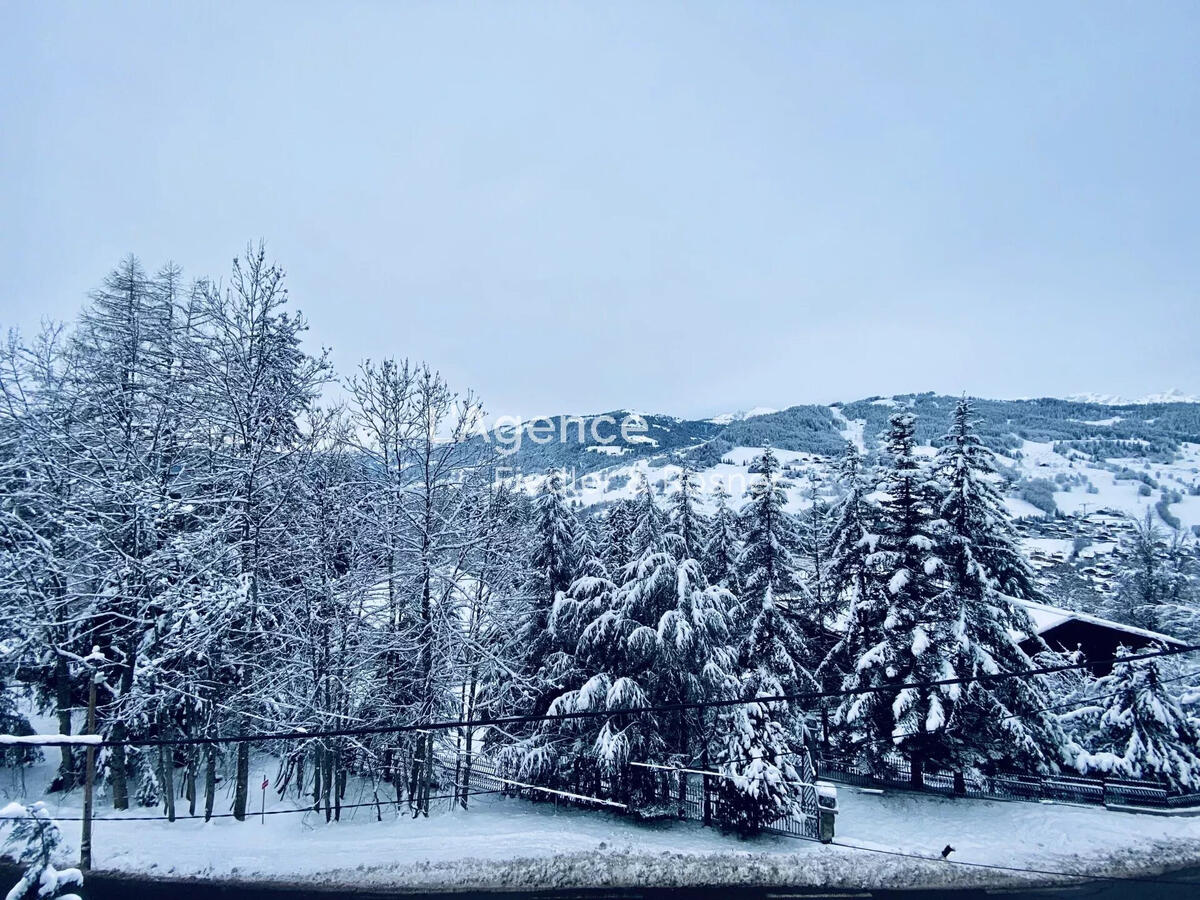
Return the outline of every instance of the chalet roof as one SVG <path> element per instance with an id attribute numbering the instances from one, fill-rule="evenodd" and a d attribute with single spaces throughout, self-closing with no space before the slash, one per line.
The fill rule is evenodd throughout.
<path id="1" fill-rule="evenodd" d="M 1174 646 L 1183 646 L 1183 642 L 1177 639 L 1161 633 L 1110 620 L 1097 616 L 1022 599 L 1014 598 L 1016 603 L 1026 609 L 1038 634 L 1043 636 L 1054 629 L 1069 622 L 1073 621 L 1106 629 L 1135 635 L 1142 639 Z"/>

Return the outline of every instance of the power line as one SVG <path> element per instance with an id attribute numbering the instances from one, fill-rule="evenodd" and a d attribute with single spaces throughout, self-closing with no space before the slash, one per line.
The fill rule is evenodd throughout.
<path id="1" fill-rule="evenodd" d="M 1122 663 L 1179 655 L 1200 650 L 1200 645 L 1183 645 L 1149 652 L 1105 659 L 1052 665 L 1016 672 L 998 672 L 911 683 L 884 684 L 832 691 L 817 691 L 754 697 L 695 701 L 612 710 L 582 710 L 550 714 L 490 717 L 474 720 L 448 720 L 385 726 L 222 736 L 203 736 L 168 739 L 158 738 L 88 741 L 88 745 L 95 747 L 122 747 L 189 746 L 260 742 L 280 740 L 302 740 L 401 733 L 418 731 L 526 724 L 547 721 L 573 720 L 665 712 L 674 712 L 780 702 L 798 702 L 915 689 L 924 689 L 972 683 L 1000 681 L 1015 678 L 1028 678 L 1103 665 Z M 49 737 L 43 742 L 22 739 L 21 744 L 32 746 L 54 746 L 65 742 Z"/>
<path id="2" fill-rule="evenodd" d="M 1027 874 L 1086 879 L 1097 881 L 1113 881 L 1194 887 L 1200 885 L 1200 881 L 1187 881 L 1135 876 L 1107 875 L 1100 875 L 1025 867 L 947 859 L 944 860 L 915 853 L 849 844 L 834 840 L 833 845 L 850 849 L 924 861 L 932 863 L 946 862 L 953 865 L 996 870 Z"/>

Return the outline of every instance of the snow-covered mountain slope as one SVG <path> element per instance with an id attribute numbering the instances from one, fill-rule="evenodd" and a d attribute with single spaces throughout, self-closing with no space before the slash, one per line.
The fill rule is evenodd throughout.
<path id="1" fill-rule="evenodd" d="M 738 411 L 721 414 L 705 421 L 719 425 L 727 425 L 737 421 L 742 421 L 759 416 L 770 415 L 779 411 L 771 407 L 758 406 L 746 411 Z"/>
<path id="2" fill-rule="evenodd" d="M 1187 530 L 1200 526 L 1200 403 L 1177 401 L 1116 405 L 1046 398 L 1020 401 L 977 400 L 978 432 L 999 455 L 1009 507 L 1017 517 L 1120 515 L 1141 517 L 1148 509 L 1162 524 Z M 869 456 L 878 450 L 878 437 L 892 414 L 905 408 L 917 415 L 917 432 L 926 454 L 933 454 L 957 398 L 926 394 L 871 398 L 828 406 L 800 406 L 777 412 L 757 412 L 722 424 L 716 419 L 699 422 L 650 416 L 645 432 L 604 445 L 524 447 L 506 461 L 531 488 L 549 466 L 565 468 L 573 497 L 586 507 L 632 497 L 643 474 L 661 494 L 671 493 L 684 464 L 696 470 L 706 493 L 721 484 L 739 504 L 754 477 L 751 462 L 768 442 L 784 464 L 790 510 L 802 510 L 816 497 L 830 499 L 838 494 L 832 463 L 849 441 Z"/>

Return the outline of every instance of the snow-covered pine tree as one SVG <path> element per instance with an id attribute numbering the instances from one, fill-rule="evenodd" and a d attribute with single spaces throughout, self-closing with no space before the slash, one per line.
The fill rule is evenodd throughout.
<path id="1" fill-rule="evenodd" d="M 785 727 L 777 718 L 776 704 L 764 702 L 735 707 L 722 714 L 719 721 L 724 740 L 715 760 L 718 771 L 725 777 L 715 778 L 713 788 L 716 799 L 716 819 L 722 826 L 744 835 L 756 834 L 776 820 L 791 814 L 799 807 L 800 776 L 795 766 L 794 743 Z"/>
<path id="2" fill-rule="evenodd" d="M 58 869 L 54 862 L 61 863 L 65 848 L 60 828 L 50 815 L 44 802 L 39 801 L 29 805 L 10 803 L 0 810 L 0 827 L 11 827 L 4 847 L 15 860 L 24 867 L 21 878 L 6 894 L 7 900 L 80 900 L 80 896 L 72 892 L 63 892 L 66 888 L 83 886 L 83 875 L 77 867 Z"/>
<path id="3" fill-rule="evenodd" d="M 835 715 L 835 723 L 845 726 L 844 739 L 868 765 L 879 767 L 890 746 L 909 758 L 914 785 L 923 784 L 923 765 L 929 756 L 937 757 L 943 745 L 946 716 L 943 693 L 936 689 L 891 687 L 940 679 L 948 662 L 944 643 L 934 643 L 937 624 L 944 612 L 934 606 L 941 563 L 934 553 L 932 498 L 927 471 L 915 452 L 915 420 L 910 412 L 892 415 L 886 441 L 888 463 L 881 477 L 881 525 L 877 551 L 867 559 L 872 568 L 877 567 L 884 586 L 876 606 L 872 599 L 862 611 L 869 624 L 862 631 L 868 642 L 851 649 L 858 655 L 843 686 L 848 690 L 872 687 L 873 691 L 844 697 Z"/>
<path id="4" fill-rule="evenodd" d="M 1181 601 L 1185 602 L 1191 587 L 1186 568 L 1187 555 L 1171 551 L 1171 544 L 1154 520 L 1152 511 L 1147 508 L 1143 520 L 1132 522 L 1132 531 L 1122 543 L 1121 554 L 1125 562 L 1125 569 L 1118 582 L 1117 590 L 1106 605 L 1105 613 L 1113 619 L 1151 630 L 1161 630 L 1170 626 L 1172 617 Z"/>
<path id="5" fill-rule="evenodd" d="M 777 457 L 768 445 L 751 466 L 759 475 L 748 490 L 749 499 L 740 514 L 745 528 L 738 564 L 743 600 L 762 598 L 769 589 L 778 603 L 788 605 L 790 600 L 804 592 L 804 587 L 798 575 L 800 564 L 795 554 L 797 540 L 794 521 L 786 511 L 787 497 L 780 480 L 780 468 Z"/>
<path id="6" fill-rule="evenodd" d="M 697 508 L 696 503 L 699 482 L 695 472 L 689 467 L 685 466 L 680 473 L 678 487 L 671 500 L 670 529 L 682 540 L 682 553 L 684 557 L 700 560 L 703 552 L 705 523 L 702 515 Z"/>
<path id="7" fill-rule="evenodd" d="M 538 614 L 530 624 L 539 632 L 544 631 L 550 609 L 558 593 L 567 589 L 574 577 L 576 565 L 576 545 L 579 525 L 568 503 L 562 471 L 551 469 L 544 478 L 534 502 L 535 518 L 531 566 L 535 581 L 531 587 L 542 597 L 542 601 L 535 604 Z"/>
<path id="8" fill-rule="evenodd" d="M 858 612 L 867 602 L 872 591 L 879 588 L 877 574 L 871 560 L 879 542 L 879 506 L 870 499 L 871 486 L 864 472 L 861 454 L 853 444 L 848 444 L 838 466 L 838 474 L 844 493 L 832 512 L 832 521 L 828 538 L 827 588 L 836 606 L 846 613 L 848 631 L 853 630 L 858 620 Z"/>
<path id="9" fill-rule="evenodd" d="M 938 480 L 939 504 L 938 514 L 955 534 L 971 541 L 971 557 L 999 592 L 1010 597 L 1036 601 L 1044 598 L 1035 582 L 1033 572 L 1021 549 L 1011 517 L 997 488 L 999 477 L 994 454 L 980 439 L 974 428 L 975 417 L 971 402 L 964 396 L 956 405 L 948 433 L 944 435 L 934 464 Z"/>
<path id="10" fill-rule="evenodd" d="M 830 647 L 828 636 L 837 610 L 829 583 L 830 537 L 833 522 L 830 506 L 820 495 L 818 485 L 815 480 L 806 494 L 806 505 L 795 517 L 797 541 L 797 557 L 801 565 L 801 573 L 808 605 L 807 609 L 798 610 L 798 624 L 802 629 L 806 643 L 813 648 L 814 662 L 823 657 Z"/>
<path id="11" fill-rule="evenodd" d="M 964 398 L 957 403 L 949 433 L 945 436 L 935 462 L 940 520 L 935 530 L 941 567 L 940 590 L 934 597 L 931 644 L 945 648 L 941 678 L 1030 670 L 1034 664 L 1018 644 L 1019 637 L 1036 634 L 1027 612 L 1012 598 L 1037 596 L 1031 572 L 1019 549 L 1007 511 L 993 484 L 996 474 L 992 453 L 975 434 L 970 403 Z M 1001 763 L 1027 771 L 1057 771 L 1065 740 L 1053 716 L 1046 711 L 1050 697 L 1043 679 L 1030 677 L 954 685 L 939 691 L 943 716 L 947 723 L 937 758 L 952 765 L 961 780 L 962 768 Z"/>
<path id="12" fill-rule="evenodd" d="M 644 493 L 637 508 L 643 514 L 634 532 L 644 534 L 645 550 L 622 571 L 622 584 L 611 591 L 603 579 L 577 580 L 571 600 L 562 602 L 554 617 L 556 631 L 577 628 L 582 614 L 590 609 L 594 617 L 581 629 L 574 660 L 583 682 L 554 701 L 550 711 L 604 710 L 612 714 L 585 729 L 594 734 L 590 754 L 596 765 L 612 777 L 618 794 L 631 791 L 635 780 L 629 761 L 691 760 L 703 733 L 699 711 L 693 710 L 653 716 L 627 716 L 620 711 L 648 705 L 683 703 L 728 696 L 733 659 L 729 647 L 729 610 L 734 598 L 725 589 L 708 585 L 698 562 L 674 556 L 679 542 L 651 538 L 656 509 Z"/>
<path id="13" fill-rule="evenodd" d="M 604 541 L 603 552 L 605 564 L 610 572 L 616 573 L 621 571 L 631 560 L 633 553 L 631 542 L 635 522 L 634 501 L 627 499 L 620 499 L 615 502 L 609 510 L 604 521 Z"/>
<path id="14" fill-rule="evenodd" d="M 549 625 L 552 612 L 560 596 L 569 589 L 580 565 L 577 555 L 582 535 L 585 539 L 588 533 L 568 505 L 562 473 L 552 469 L 544 479 L 534 502 L 534 516 L 530 562 L 530 580 L 527 599 L 519 605 L 511 647 L 515 677 L 508 690 L 519 692 L 519 699 L 512 703 L 511 713 L 519 715 L 542 715 L 562 687 L 547 671 L 548 657 L 561 649 Z M 518 729 L 527 733 L 533 729 Z"/>
<path id="15" fill-rule="evenodd" d="M 636 497 L 629 510 L 631 526 L 629 537 L 630 560 L 626 567 L 632 565 L 649 551 L 662 549 L 669 543 L 677 543 L 676 539 L 667 537 L 667 519 L 656 503 L 653 487 L 644 473 L 639 478 Z"/>
<path id="16" fill-rule="evenodd" d="M 769 589 L 761 597 L 743 599 L 734 610 L 733 619 L 739 638 L 737 658 L 742 694 L 746 698 L 783 694 L 794 694 L 817 689 L 817 682 L 802 662 L 809 654 L 803 637 L 791 623 L 775 600 L 773 592 Z M 805 712 L 794 704 L 773 704 L 771 711 L 773 717 L 787 726 L 788 731 L 799 743 L 805 739 L 808 728 Z"/>
<path id="17" fill-rule="evenodd" d="M 771 822 L 790 813 L 798 804 L 800 789 L 795 763 L 795 749 L 803 745 L 808 728 L 804 711 L 794 702 L 764 699 L 816 689 L 816 681 L 796 661 L 806 656 L 801 638 L 783 615 L 769 588 L 759 599 L 746 599 L 738 608 L 734 619 L 740 622 L 743 636 L 737 654 L 739 677 L 737 690 L 743 699 L 764 698 L 763 702 L 730 708 L 719 719 L 722 736 L 714 759 L 722 776 L 715 785 L 718 821 L 744 834 L 756 832 Z"/>
<path id="18" fill-rule="evenodd" d="M 1163 562 L 1167 573 L 1167 595 L 1158 618 L 1160 629 L 1171 635 L 1193 643 L 1200 642 L 1200 557 L 1197 553 L 1197 543 L 1176 531 L 1166 543 Z"/>
<path id="19" fill-rule="evenodd" d="M 703 553 L 703 566 L 710 583 L 729 589 L 736 595 L 741 591 L 737 570 L 737 563 L 741 553 L 738 517 L 729 505 L 730 494 L 719 480 L 711 492 L 715 502 L 715 511 L 708 524 Z"/>
<path id="20" fill-rule="evenodd" d="M 572 574 L 574 578 L 578 573 L 585 562 L 592 559 L 603 559 L 603 554 L 601 548 L 603 541 L 603 529 L 601 520 L 585 512 L 574 514 L 574 525 L 572 537 L 572 557 L 575 562 L 575 569 Z"/>
<path id="21" fill-rule="evenodd" d="M 566 593 L 557 597 L 547 628 L 556 649 L 548 656 L 544 683 L 556 687 L 558 695 L 551 709 L 573 708 L 580 690 L 595 672 L 585 669 L 587 662 L 599 665 L 598 659 L 581 660 L 576 652 L 580 639 L 589 626 L 611 610 L 617 587 L 601 559 L 594 557 L 582 561 L 579 574 Z M 594 753 L 597 738 L 603 723 L 597 719 L 543 720 L 531 732 L 501 749 L 500 764 L 516 773 L 518 779 L 569 790 L 595 793 L 599 788 L 600 769 Z M 589 696 L 583 702 L 595 702 L 597 698 Z"/>
<path id="22" fill-rule="evenodd" d="M 886 593 L 872 558 L 879 544 L 880 508 L 870 497 L 872 488 L 866 473 L 861 455 L 854 443 L 848 443 L 836 467 L 843 494 L 832 511 L 828 545 L 827 589 L 835 609 L 834 617 L 841 623 L 840 636 L 814 673 L 824 686 L 831 689 L 840 688 L 867 649 L 881 642 L 887 612 Z M 826 746 L 830 743 L 828 705 L 822 704 L 822 741 Z"/>
<path id="23" fill-rule="evenodd" d="M 1116 662 L 1111 674 L 1096 680 L 1095 691 L 1102 699 L 1094 729 L 1087 739 L 1087 748 L 1075 748 L 1075 766 L 1082 772 L 1098 772 L 1124 777 L 1164 781 L 1175 792 L 1200 792 L 1200 733 L 1163 682 L 1157 659 Z M 1122 647 L 1118 656 L 1134 655 Z"/>

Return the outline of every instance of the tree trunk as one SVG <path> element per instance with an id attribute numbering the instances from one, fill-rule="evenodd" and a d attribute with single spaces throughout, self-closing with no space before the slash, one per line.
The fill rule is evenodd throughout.
<path id="1" fill-rule="evenodd" d="M 129 809 L 129 797 L 126 770 L 126 749 L 119 745 L 112 748 L 109 766 L 112 785 L 113 807 L 118 810 Z M 120 683 L 122 697 L 132 689 L 133 679 L 133 668 L 131 664 L 122 666 Z M 115 741 L 125 740 L 128 734 L 125 723 L 118 719 L 113 725 L 110 738 Z M 136 659 L 136 645 L 126 651 L 128 660 Z"/>
<path id="2" fill-rule="evenodd" d="M 189 816 L 194 816 L 196 808 L 197 790 L 196 777 L 197 759 L 194 757 L 189 760 L 186 771 L 185 778 L 185 795 L 189 804 Z"/>
<path id="3" fill-rule="evenodd" d="M 71 723 L 72 698 L 68 664 L 64 655 L 58 654 L 55 661 L 55 700 L 60 735 L 67 736 L 71 734 L 72 722 Z M 58 787 L 65 792 L 71 790 L 77 784 L 76 762 L 74 754 L 70 745 L 60 746 L 61 760 L 57 777 Z"/>
<path id="4" fill-rule="evenodd" d="M 919 752 L 914 752 L 910 761 L 910 781 L 911 787 L 915 790 L 923 790 L 924 786 L 923 775 L 923 760 Z"/>
<path id="5" fill-rule="evenodd" d="M 712 820 L 711 786 L 710 782 L 711 776 L 706 774 L 702 776 L 702 809 L 703 821 L 706 826 L 711 826 Z M 710 771 L 710 766 L 708 752 L 707 741 L 701 757 L 701 769 L 706 772 Z"/>
<path id="6" fill-rule="evenodd" d="M 332 808 L 331 805 L 331 794 L 333 790 L 334 754 L 332 750 L 326 749 L 323 753 L 324 764 L 323 779 L 323 794 L 325 817 L 327 824 L 331 819 Z"/>
<path id="7" fill-rule="evenodd" d="M 423 756 L 424 736 L 418 733 L 413 753 L 409 784 L 409 802 L 415 818 L 420 812 L 418 791 L 420 780 L 421 761 Z"/>
<path id="8" fill-rule="evenodd" d="M 204 816 L 206 822 L 211 820 L 214 807 L 216 783 L 216 757 L 217 753 L 215 745 L 210 745 L 205 748 L 205 811 Z"/>
<path id="9" fill-rule="evenodd" d="M 313 811 L 320 811 L 322 791 L 323 757 L 323 749 L 318 743 L 314 748 L 313 752 L 314 756 L 313 769 Z"/>
<path id="10" fill-rule="evenodd" d="M 325 762 L 325 769 L 322 775 L 322 789 L 325 801 L 325 821 L 328 822 L 332 816 L 332 808 L 330 795 L 334 790 L 334 751 L 330 750 L 325 750 L 323 755 Z"/>
<path id="11" fill-rule="evenodd" d="M 237 747 L 236 756 L 236 774 L 234 804 L 233 815 L 239 821 L 244 821 L 246 816 L 248 796 L 249 772 L 249 745 L 244 742 L 240 742 Z"/>
<path id="12" fill-rule="evenodd" d="M 169 822 L 174 822 L 176 817 L 173 750 L 165 746 L 159 746 L 159 767 L 163 790 L 166 815 Z"/>
<path id="13" fill-rule="evenodd" d="M 430 802 L 430 792 L 433 779 L 433 754 L 434 736 L 431 731 L 426 737 L 426 747 L 422 796 L 423 800 L 422 805 L 423 815 L 427 818 L 429 814 Z"/>
<path id="14" fill-rule="evenodd" d="M 336 821 L 340 822 L 340 817 L 342 802 L 345 798 L 348 772 L 344 766 L 340 766 L 338 770 L 336 782 L 334 816 Z"/>
<path id="15" fill-rule="evenodd" d="M 955 771 L 953 777 L 953 792 L 955 796 L 966 796 L 966 791 L 965 774 L 961 771 Z"/>

